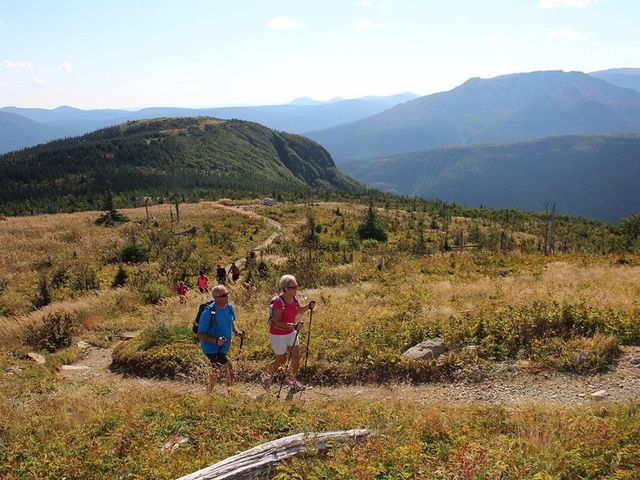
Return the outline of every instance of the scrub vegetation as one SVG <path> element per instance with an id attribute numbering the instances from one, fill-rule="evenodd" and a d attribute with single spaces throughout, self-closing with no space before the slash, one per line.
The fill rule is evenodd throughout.
<path id="1" fill-rule="evenodd" d="M 254 382 L 271 357 L 266 330 L 268 301 L 282 273 L 297 275 L 302 297 L 316 299 L 307 369 L 301 373 L 306 383 L 328 385 L 407 382 L 456 381 L 479 375 L 499 361 L 538 371 L 560 371 L 583 375 L 611 370 L 624 347 L 640 345 L 640 263 L 637 240 L 613 225 L 561 217 L 556 218 L 553 253 L 546 254 L 547 216 L 515 211 L 466 210 L 440 203 L 387 197 L 387 202 L 283 204 L 270 208 L 254 203 L 240 211 L 209 203 L 180 204 L 181 223 L 171 222 L 168 205 L 151 206 L 149 222 L 143 208 L 121 210 L 131 221 L 109 227 L 94 225 L 99 211 L 3 219 L 0 318 L 0 478 L 176 478 L 263 442 L 294 433 L 368 427 L 376 434 L 361 444 L 335 448 L 321 455 L 309 453 L 277 468 L 276 478 L 430 478 L 465 479 L 636 478 L 638 465 L 639 412 L 637 403 L 571 407 L 417 404 L 390 396 L 371 403 L 355 399 L 289 403 L 254 399 L 233 391 L 226 397 L 206 396 L 202 373 L 206 365 L 189 329 L 199 303 L 206 298 L 194 289 L 198 270 L 205 270 L 214 284 L 214 265 L 245 257 L 240 283 L 229 286 L 241 329 L 248 331 L 243 350 L 231 349 L 240 381 Z M 88 354 L 76 345 L 81 339 L 97 348 L 114 347 L 112 370 L 155 379 L 143 384 L 125 376 L 91 383 L 59 377 L 57 369 Z M 450 350 L 437 359 L 422 361 L 402 359 L 401 354 L 415 344 L 432 337 L 442 337 Z M 281 223 L 283 234 L 259 254 L 249 253 L 275 229 L 263 216 Z M 176 281 L 184 279 L 193 287 L 186 305 L 175 294 Z M 385 232 L 386 242 L 368 237 L 363 225 Z M 40 366 L 25 355 L 35 350 L 48 361 Z M 118 341 L 126 331 L 140 331 L 135 339 Z M 47 297 L 50 301 L 36 309 L 33 299 Z"/>

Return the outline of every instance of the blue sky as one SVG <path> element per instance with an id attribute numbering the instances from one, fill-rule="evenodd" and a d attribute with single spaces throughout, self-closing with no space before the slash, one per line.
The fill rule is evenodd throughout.
<path id="1" fill-rule="evenodd" d="M 387 95 L 409 91 L 422 95 L 451 89 L 469 78 L 539 70 L 578 70 L 587 72 L 617 67 L 640 67 L 640 0 L 207 0 L 46 0 L 0 0 L 0 106 L 43 107 L 70 105 L 82 108 L 139 108 L 147 106 L 202 106 L 281 104 L 305 95 L 322 101 L 335 97 L 354 98 L 366 95 Z"/>

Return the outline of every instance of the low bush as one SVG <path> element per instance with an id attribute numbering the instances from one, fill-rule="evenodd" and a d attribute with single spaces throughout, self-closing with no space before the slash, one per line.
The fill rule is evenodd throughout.
<path id="1" fill-rule="evenodd" d="M 171 378 L 189 376 L 209 363 L 206 357 L 201 353 L 199 345 L 194 341 L 194 335 L 188 326 L 169 326 L 158 324 L 143 331 L 138 337 L 121 344 L 114 350 L 111 369 L 120 372 L 144 377 Z"/>
<path id="2" fill-rule="evenodd" d="M 45 350 L 49 352 L 54 352 L 62 348 L 68 347 L 72 344 L 74 331 L 76 330 L 75 323 L 75 319 L 71 314 L 62 311 L 58 311 L 46 315 L 42 321 L 27 326 L 23 335 L 23 343 L 39 350 Z"/>
<path id="3" fill-rule="evenodd" d="M 147 304 L 158 304 L 162 299 L 166 297 L 170 294 L 169 290 L 166 285 L 158 282 L 148 282 L 144 288 L 143 296 Z"/>

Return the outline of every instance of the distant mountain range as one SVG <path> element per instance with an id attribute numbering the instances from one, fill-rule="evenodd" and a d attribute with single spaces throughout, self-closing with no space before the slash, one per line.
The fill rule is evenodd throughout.
<path id="1" fill-rule="evenodd" d="M 487 79 L 473 78 L 451 91 L 425 96 L 403 103 L 370 117 L 307 134 L 328 149 L 339 166 L 348 160 L 374 158 L 442 146 L 482 144 L 568 134 L 584 134 L 622 132 L 640 132 L 640 92 L 616 86 L 608 82 L 580 72 L 546 71 L 508 75 Z"/>
<path id="2" fill-rule="evenodd" d="M 559 212 L 616 222 L 621 218 L 640 211 L 640 135 L 592 135 L 552 137 L 514 143 L 480 146 L 439 148 L 377 159 L 353 161 L 343 164 L 344 170 L 359 180 L 381 190 L 427 198 L 436 198 L 474 207 L 509 208 L 529 210 L 544 210 L 545 204 L 549 207 L 555 202 Z"/>
<path id="3" fill-rule="evenodd" d="M 339 171 L 327 151 L 315 142 L 300 136 L 271 130 L 258 124 L 237 120 L 222 120 L 205 117 L 133 121 L 72 139 L 61 140 L 0 156 L 0 213 L 15 214 L 38 212 L 70 211 L 97 208 L 108 184 L 118 197 L 129 204 L 146 195 L 163 199 L 171 196 L 192 200 L 224 196 L 245 195 L 272 195 L 308 194 L 319 189 L 355 192 L 364 189 L 359 184 Z"/>
<path id="4" fill-rule="evenodd" d="M 621 68 L 617 69 L 612 69 L 589 73 L 590 75 L 604 80 L 621 87 L 634 89 L 640 91 L 640 68 Z"/>
<path id="5" fill-rule="evenodd" d="M 417 98 L 416 94 L 404 93 L 397 95 L 382 97 L 366 97 L 350 100 L 335 99 L 327 102 L 317 102 L 308 98 L 294 100 L 291 104 L 283 105 L 248 107 L 227 107 L 200 109 L 176 108 L 147 108 L 135 111 L 109 109 L 97 110 L 83 110 L 67 106 L 50 109 L 6 107 L 0 109 L 0 153 L 31 146 L 51 140 L 79 135 L 128 121 L 154 118 L 207 116 L 224 119 L 238 119 L 256 122 L 274 129 L 295 133 L 326 128 L 334 125 L 359 119 L 378 113 L 399 103 Z"/>

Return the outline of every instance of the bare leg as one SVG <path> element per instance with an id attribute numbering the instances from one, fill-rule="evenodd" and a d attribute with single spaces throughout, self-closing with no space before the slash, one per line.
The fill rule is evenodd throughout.
<path id="1" fill-rule="evenodd" d="M 296 379 L 299 369 L 300 359 L 300 349 L 297 345 L 289 349 L 291 357 L 290 362 L 290 372 L 289 376 L 292 380 Z"/>
<path id="2" fill-rule="evenodd" d="M 235 373 L 231 362 L 229 361 L 224 367 L 226 368 L 227 380 L 227 386 L 231 386 L 234 384 L 235 378 Z"/>
<path id="3" fill-rule="evenodd" d="M 207 393 L 212 393 L 213 389 L 215 386 L 217 382 L 218 374 L 218 369 L 221 367 L 212 367 L 209 377 L 209 379 L 207 389 Z"/>
<path id="4" fill-rule="evenodd" d="M 285 363 L 286 359 L 286 353 L 282 355 L 276 355 L 272 363 L 270 364 L 265 373 L 270 376 L 272 376 L 275 371 L 282 365 Z"/>

